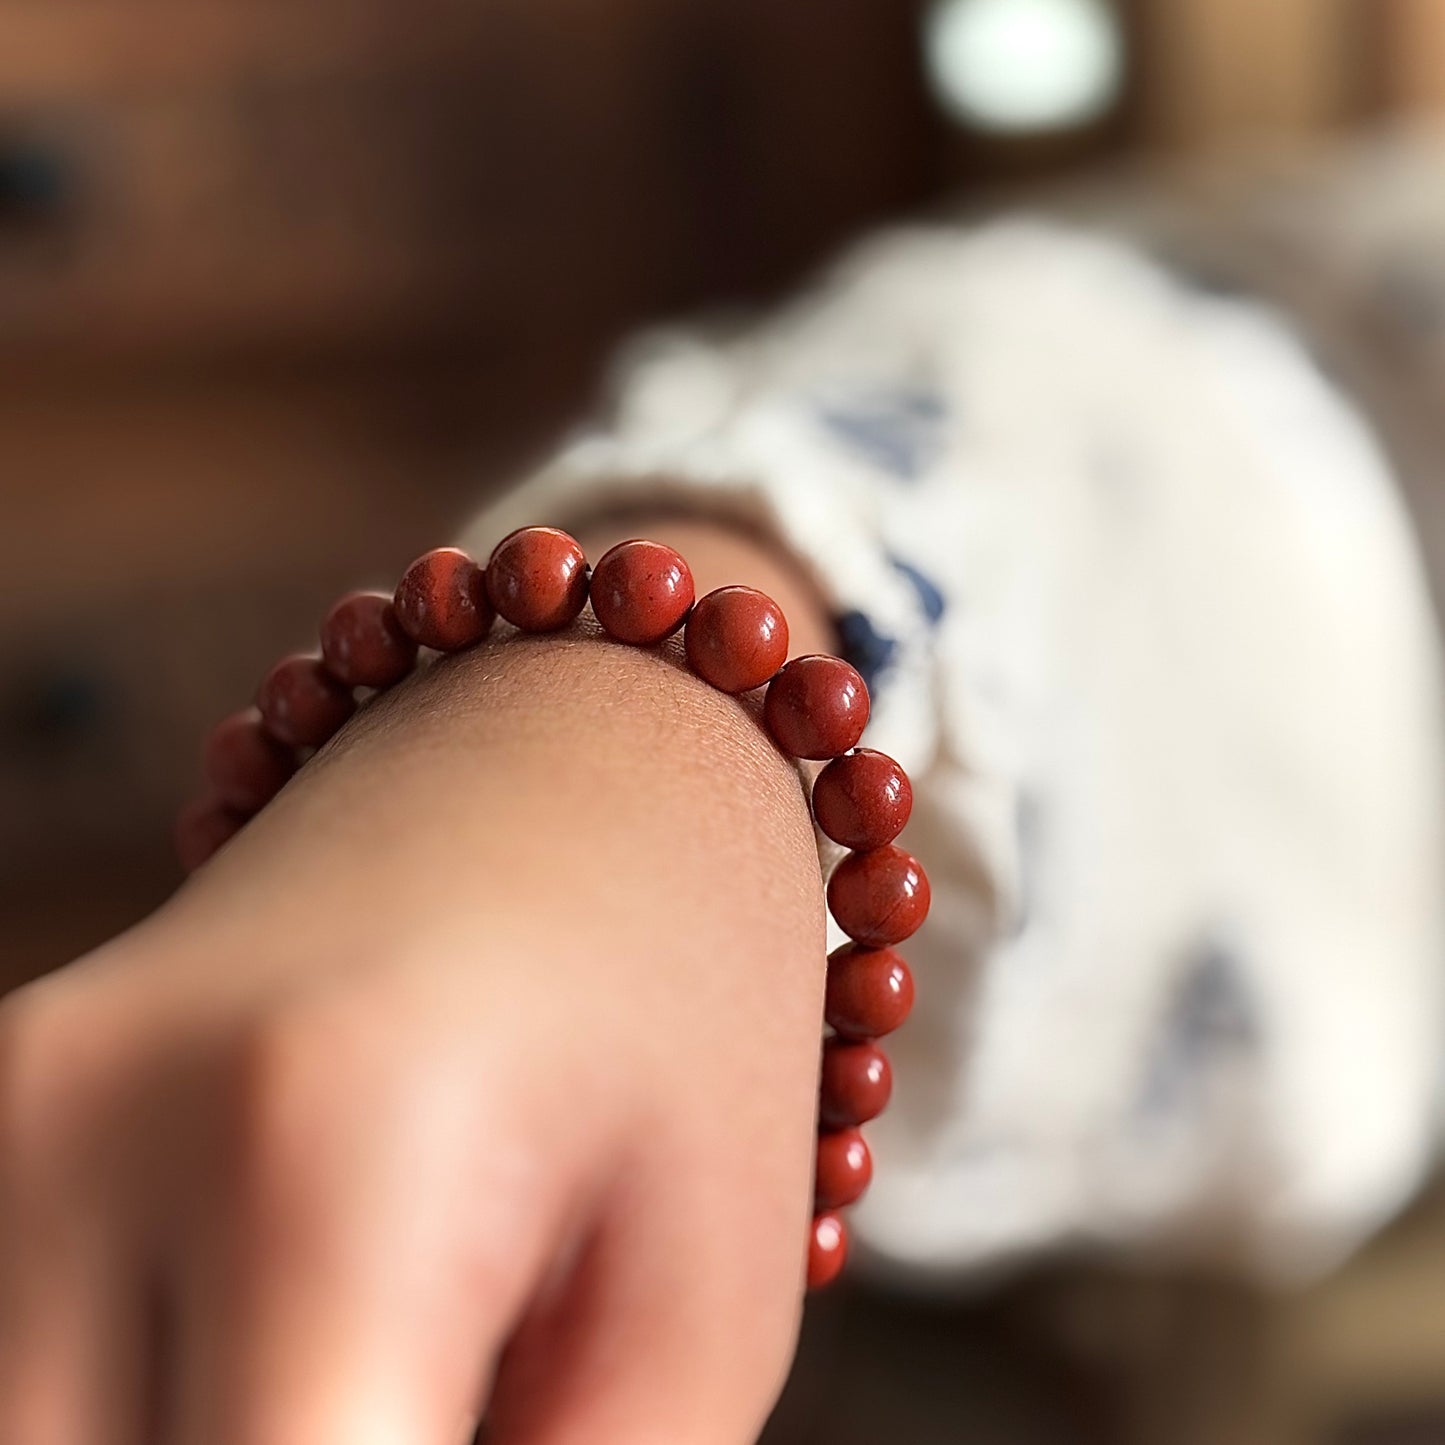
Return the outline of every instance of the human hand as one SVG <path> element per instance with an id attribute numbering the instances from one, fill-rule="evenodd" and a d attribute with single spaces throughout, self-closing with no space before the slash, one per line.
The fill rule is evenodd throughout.
<path id="1" fill-rule="evenodd" d="M 581 635 L 487 643 L 380 699 L 172 903 L 127 937 L 5 1001 L 0 1013 L 0 1441 L 55 1445 L 381 1445 L 458 1445 L 485 1404 L 495 1445 L 744 1445 L 760 1428 L 791 1358 L 809 1214 L 824 937 L 818 864 L 799 780 L 743 709 L 662 658 Z"/>

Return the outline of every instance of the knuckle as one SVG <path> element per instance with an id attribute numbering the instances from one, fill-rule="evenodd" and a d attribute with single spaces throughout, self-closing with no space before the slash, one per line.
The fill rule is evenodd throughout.
<path id="1" fill-rule="evenodd" d="M 733 1238 L 747 1237 L 753 1247 L 744 1256 L 725 1248 L 708 1261 L 694 1260 L 694 1294 L 686 1306 L 687 1328 L 678 1328 L 677 1337 L 708 1341 L 701 1349 L 693 1345 L 685 1358 L 673 1360 L 675 1380 L 687 1383 L 673 1398 L 675 1407 L 688 1412 L 694 1423 L 704 1418 L 713 1434 L 688 1434 L 687 1438 L 722 1445 L 726 1441 L 757 1438 L 782 1393 L 791 1369 L 801 1324 L 803 1300 L 792 1242 L 797 1226 L 784 1231 L 743 1233 L 733 1218 Z M 718 1228 L 714 1237 L 727 1238 Z"/>
<path id="2" fill-rule="evenodd" d="M 752 1315 L 752 1327 L 756 1332 L 746 1377 L 749 1388 L 743 1389 L 741 1402 L 759 1424 L 767 1418 L 783 1392 L 793 1365 L 802 1318 L 802 1296 L 795 1288 L 778 1298 L 777 1304 Z"/>
<path id="3" fill-rule="evenodd" d="M 353 1074 L 334 1028 L 321 1013 L 308 1011 L 281 1011 L 252 1026 L 239 1038 L 231 1057 L 228 1084 L 228 1139 L 237 1206 L 250 1217 L 292 1216 L 330 1195 L 339 1170 L 339 1146 L 352 1123 Z"/>
<path id="4" fill-rule="evenodd" d="M 737 1422 L 757 1430 L 772 1411 L 786 1383 L 794 1360 L 803 1318 L 803 1295 L 797 1284 L 793 1248 L 794 1231 L 789 1229 L 783 1242 L 761 1252 L 767 1259 L 761 1270 L 753 1260 L 740 1271 L 742 1290 L 729 1289 L 725 1300 L 718 1300 L 717 1311 L 737 1321 L 739 1327 L 728 1344 L 722 1345 L 714 1362 L 720 1377 L 728 1381 L 723 1396 L 738 1410 Z"/>
<path id="5" fill-rule="evenodd" d="M 11 1183 L 37 1184 L 49 1177 L 60 1162 L 75 1110 L 73 1080 L 64 1062 L 75 1054 L 67 1026 L 31 987 L 0 999 L 0 1173 Z"/>

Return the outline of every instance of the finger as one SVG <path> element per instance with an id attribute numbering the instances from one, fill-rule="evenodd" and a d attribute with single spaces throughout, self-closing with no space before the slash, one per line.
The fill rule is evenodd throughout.
<path id="1" fill-rule="evenodd" d="M 733 1198 L 705 1173 L 679 1179 L 681 1153 L 651 1169 L 636 1169 L 609 1204 L 606 1215 L 565 1288 L 532 1312 L 504 1358 L 488 1416 L 488 1445 L 717 1445 L 748 1445 L 757 1438 L 780 1389 L 794 1348 L 801 1290 L 800 1239 L 805 1223 L 797 1209 L 737 1209 Z M 715 1240 L 731 1238 L 736 1248 L 714 1247 Z"/>
<path id="2" fill-rule="evenodd" d="M 525 1140 L 526 1156 L 508 1148 L 498 1127 L 456 1090 L 447 1094 L 445 1068 L 431 1069 L 421 1081 L 399 1076 L 383 1061 L 338 1064 L 335 1048 L 306 1034 L 265 1044 L 243 1069 L 241 1124 L 207 1174 L 218 1187 L 189 1212 L 205 1224 L 185 1240 L 177 1278 L 180 1341 L 170 1411 L 172 1439 L 218 1445 L 327 1441 L 327 1445 L 457 1445 L 485 1387 L 488 1370 L 542 1269 L 560 1211 L 559 1193 L 533 1177 L 534 1140 Z M 495 1140 L 479 1170 L 464 1135 Z"/>
<path id="3" fill-rule="evenodd" d="M 134 1251 L 122 1235 L 122 1202 L 111 1194 L 85 1141 L 88 1111 L 80 1108 L 73 1048 L 62 1048 L 63 1038 L 39 1023 L 40 1011 L 11 999 L 0 1024 L 0 1396 L 0 1440 L 67 1445 L 138 1445 L 145 1432 L 151 1341 Z"/>
<path id="4" fill-rule="evenodd" d="M 50 1445 L 140 1445 L 147 1426 L 149 1368 L 147 1324 L 135 1300 L 117 1288 L 116 1274 L 80 1240 L 66 1240 L 59 1249 L 42 1246 L 32 1233 L 26 1243 L 37 1250 L 31 1264 L 17 1269 L 10 1249 L 0 1275 L 0 1441 L 43 1441 Z"/>

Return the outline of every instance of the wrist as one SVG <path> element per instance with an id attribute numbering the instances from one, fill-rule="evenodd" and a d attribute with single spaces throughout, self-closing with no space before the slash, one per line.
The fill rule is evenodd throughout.
<path id="1" fill-rule="evenodd" d="M 193 870 L 226 843 L 212 823 L 234 832 L 264 813 L 196 892 L 216 892 L 268 843 L 247 879 L 253 907 L 274 891 L 357 930 L 392 976 L 419 919 L 447 919 L 452 931 L 431 934 L 462 966 L 423 971 L 443 984 L 439 1000 L 470 999 L 464 1019 L 529 1018 L 533 1042 L 584 1041 L 578 1022 L 595 1014 L 605 1035 L 664 1066 L 628 1071 L 670 1089 L 699 1062 L 701 1043 L 746 1036 L 800 1085 L 818 1083 L 816 1047 L 805 1046 L 823 969 L 778 970 L 776 960 L 822 955 L 822 896 L 810 822 L 851 851 L 828 880 L 827 907 L 854 943 L 827 960 L 828 1069 L 822 1075 L 808 1282 L 818 1287 L 835 1277 L 847 1250 L 837 1210 L 859 1198 L 872 1175 L 871 1157 L 859 1128 L 886 1103 L 886 1061 L 871 1042 L 899 1025 L 911 1004 L 910 974 L 890 946 L 912 935 L 927 914 L 930 888 L 917 859 L 893 842 L 909 816 L 907 777 L 890 757 L 858 747 L 870 710 L 865 680 L 843 659 L 818 653 L 789 657 L 790 628 L 776 600 L 750 585 L 725 585 L 696 598 L 694 573 L 675 547 L 641 538 L 610 547 L 592 570 L 580 543 L 556 527 L 535 525 L 503 537 L 483 567 L 457 548 L 433 549 L 408 566 L 395 594 L 349 592 L 322 621 L 320 659 L 286 658 L 266 677 L 257 707 L 231 716 L 213 732 L 206 755 L 211 798 L 185 817 L 177 839 Z M 504 992 L 468 988 L 468 935 L 503 962 L 489 976 Z M 371 704 L 338 744 L 339 713 L 327 703 L 336 687 L 373 696 Z M 533 918 L 555 946 L 540 976 L 519 960 Z M 813 797 L 787 759 L 826 761 Z M 320 763 L 278 798 L 287 774 L 320 748 Z M 420 683 L 411 673 L 423 647 L 445 658 Z M 487 642 L 497 616 L 525 641 Z M 737 700 L 761 701 L 761 731 Z M 590 600 L 592 625 L 576 626 Z"/>
<path id="2" fill-rule="evenodd" d="M 438 663 L 371 704 L 175 903 L 182 911 L 233 888 L 243 874 L 252 912 L 305 932 L 338 917 L 407 948 L 423 935 L 462 929 L 523 931 L 545 917 L 549 937 L 662 939 L 682 928 L 737 945 L 781 929 L 821 957 L 823 889 L 800 775 L 769 741 L 750 705 L 718 693 L 685 671 L 678 650 L 641 651 L 611 643 L 583 621 L 567 637 L 494 639 Z"/>

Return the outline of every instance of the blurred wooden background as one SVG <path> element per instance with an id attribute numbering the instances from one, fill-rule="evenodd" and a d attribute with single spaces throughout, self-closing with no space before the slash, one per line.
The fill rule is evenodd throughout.
<path id="1" fill-rule="evenodd" d="M 1121 157 L 1174 156 L 1317 137 L 1445 106 L 1445 0 L 1118 0 L 1131 56 L 1126 88 L 1107 119 L 1076 134 L 1012 143 L 952 127 L 927 93 L 914 0 L 411 0 L 128 0 L 0 0 L 0 980 L 51 966 L 136 917 L 173 887 L 167 816 L 194 778 L 196 738 L 221 709 L 241 702 L 266 658 L 306 639 L 315 613 L 341 585 L 388 576 L 523 463 L 586 401 L 607 343 L 638 320 L 712 300 L 773 295 L 858 229 L 960 192 L 977 194 Z"/>
<path id="2" fill-rule="evenodd" d="M 1174 150 L 1200 150 L 1309 138 L 1383 118 L 1431 115 L 1445 107 L 1445 5 L 1436 0 L 1147 0 L 1139 8 L 1145 35 L 1141 56 L 1149 73 L 1143 110 L 1144 143 Z"/>

